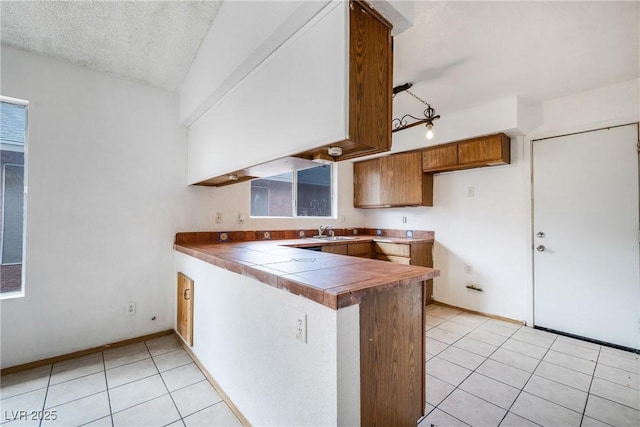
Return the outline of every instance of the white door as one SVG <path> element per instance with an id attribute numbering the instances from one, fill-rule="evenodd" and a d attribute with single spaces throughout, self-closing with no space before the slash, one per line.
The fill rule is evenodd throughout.
<path id="1" fill-rule="evenodd" d="M 640 314 L 639 187 L 638 128 L 636 124 L 572 135 L 533 141 L 534 325 L 640 350 Z"/>

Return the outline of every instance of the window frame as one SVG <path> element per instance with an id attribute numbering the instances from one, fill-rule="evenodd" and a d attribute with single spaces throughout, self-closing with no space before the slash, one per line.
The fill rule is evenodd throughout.
<path id="1" fill-rule="evenodd" d="M 291 199 L 292 203 L 292 216 L 255 216 L 251 215 L 251 206 L 249 206 L 249 215 L 251 219 L 337 219 L 337 168 L 335 163 L 331 163 L 323 164 L 319 163 L 318 165 L 303 169 L 296 169 L 292 171 L 292 179 L 291 183 L 292 187 L 292 195 Z M 331 181 L 330 185 L 331 213 L 329 216 L 297 216 L 298 192 L 298 172 L 320 166 L 329 166 L 330 170 L 330 177 Z M 251 198 L 251 184 L 250 186 L 250 200 Z M 262 179 L 271 178 L 269 177 L 259 178 Z"/>
<path id="2" fill-rule="evenodd" d="M 26 270 L 26 247 L 28 203 L 28 162 L 29 140 L 29 101 L 21 99 L 0 95 L 0 102 L 10 104 L 24 106 L 25 121 L 25 125 L 23 157 L 23 183 L 24 189 L 22 227 L 22 248 L 21 287 L 19 291 L 6 292 L 4 293 L 0 292 L 0 300 L 5 300 L 24 297 L 26 290 L 25 272 Z M 7 142 L 6 145 L 17 146 L 21 145 L 14 142 Z M 4 195 L 1 202 L 4 206 Z"/>

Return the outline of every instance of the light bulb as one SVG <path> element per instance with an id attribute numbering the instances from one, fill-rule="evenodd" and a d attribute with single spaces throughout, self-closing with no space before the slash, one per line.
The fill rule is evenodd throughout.
<path id="1" fill-rule="evenodd" d="M 427 126 L 426 139 L 430 140 L 433 139 L 434 134 L 432 130 L 432 124 L 427 124 Z"/>

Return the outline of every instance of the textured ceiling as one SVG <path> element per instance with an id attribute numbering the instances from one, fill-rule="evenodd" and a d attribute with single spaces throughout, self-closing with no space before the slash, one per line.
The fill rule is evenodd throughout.
<path id="1" fill-rule="evenodd" d="M 415 1 L 415 24 L 395 38 L 394 83 L 414 82 L 413 92 L 434 105 L 437 111 L 444 114 L 516 95 L 540 101 L 625 81 L 639 76 L 640 1 L 546 1 Z M 26 1 L 10 2 L 2 0 L 2 43 L 33 51 L 175 91 L 183 80 L 203 39 L 220 8 L 220 1 L 88 1 L 54 2 Z M 394 110 L 419 114 L 423 106 L 410 96 L 398 96 L 394 101 Z M 233 49 L 234 39 L 224 40 L 226 49 Z M 233 7 L 234 0 L 228 0 L 224 7 Z M 220 61 L 225 61 L 225 52 L 219 52 Z"/>
<path id="2" fill-rule="evenodd" d="M 61 59 L 99 71 L 108 72 L 150 85 L 177 91 L 194 59 L 203 38 L 208 31 L 221 3 L 217 1 L 19 1 L 13 2 L 1 1 L 1 39 L 3 44 Z"/>

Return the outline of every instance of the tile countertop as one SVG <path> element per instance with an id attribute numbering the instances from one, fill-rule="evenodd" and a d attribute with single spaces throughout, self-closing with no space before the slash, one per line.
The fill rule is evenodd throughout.
<path id="1" fill-rule="evenodd" d="M 381 241 L 408 244 L 429 241 L 433 239 L 416 239 L 368 236 L 353 236 L 353 239 L 337 241 L 324 241 L 309 238 L 303 239 L 255 241 L 220 243 L 176 243 L 173 249 L 214 265 L 257 280 L 267 285 L 276 287 L 297 294 L 334 309 L 346 307 L 360 302 L 363 296 L 368 293 L 431 279 L 439 276 L 439 270 L 425 267 L 395 264 L 390 262 L 312 251 L 302 248 L 326 245 Z"/>

